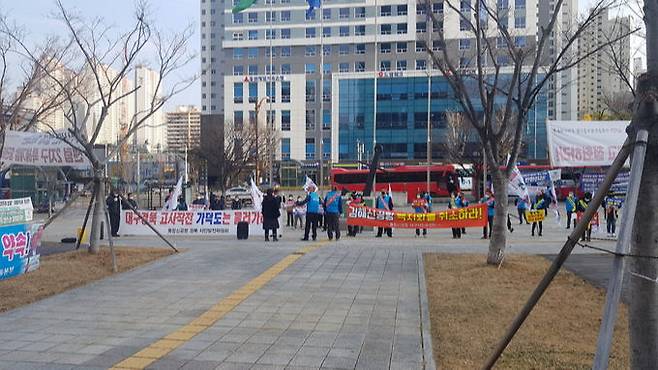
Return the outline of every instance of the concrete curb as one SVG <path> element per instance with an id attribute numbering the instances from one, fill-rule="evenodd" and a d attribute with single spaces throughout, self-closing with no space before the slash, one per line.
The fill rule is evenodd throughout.
<path id="1" fill-rule="evenodd" d="M 419 265 L 418 271 L 419 287 L 419 299 L 421 318 L 421 333 L 423 342 L 423 353 L 425 369 L 428 370 L 432 370 L 436 369 L 436 364 L 433 355 L 431 331 L 431 326 L 429 314 L 429 307 L 425 274 L 423 254 L 421 251 L 418 261 Z"/>

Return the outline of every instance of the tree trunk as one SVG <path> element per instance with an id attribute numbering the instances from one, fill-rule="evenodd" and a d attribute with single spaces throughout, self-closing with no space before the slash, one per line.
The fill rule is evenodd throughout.
<path id="1" fill-rule="evenodd" d="M 98 177 L 94 181 L 95 195 L 95 201 L 92 215 L 90 235 L 89 253 L 94 254 L 98 254 L 100 247 L 101 224 L 104 219 L 104 206 L 103 202 L 105 202 L 105 185 L 103 179 Z M 105 235 L 110 231 L 110 225 L 105 225 Z"/>
<path id="2" fill-rule="evenodd" d="M 508 201 L 508 179 L 502 171 L 492 166 L 491 174 L 493 183 L 494 193 L 496 199 L 495 204 L 495 213 L 491 238 L 489 244 L 489 249 L 487 263 L 496 265 L 500 263 L 504 256 L 506 246 Z"/>
<path id="3" fill-rule="evenodd" d="M 646 75 L 639 78 L 637 98 L 639 102 L 634 120 L 635 124 L 646 128 L 648 122 L 649 137 L 645 163 L 639 191 L 642 196 L 642 204 L 637 207 L 631 245 L 631 254 L 654 256 L 658 255 L 658 193 L 658 161 L 652 160 L 658 157 L 658 75 Z M 630 344 L 633 369 L 643 369 L 654 368 L 658 357 L 658 283 L 646 279 L 658 279 L 658 260 L 646 258 L 630 258 L 629 272 L 644 276 L 626 275 L 630 282 L 630 295 L 629 320 Z"/>

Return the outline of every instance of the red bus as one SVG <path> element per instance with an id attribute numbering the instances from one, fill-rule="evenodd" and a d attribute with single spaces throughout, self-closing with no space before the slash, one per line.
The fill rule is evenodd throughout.
<path id="1" fill-rule="evenodd" d="M 583 168 L 561 168 L 561 175 L 561 179 L 555 185 L 555 189 L 558 200 L 564 200 L 571 191 L 579 198 L 584 195 L 579 185 L 580 178 L 585 169 Z M 522 174 L 525 174 L 549 170 L 560 169 L 560 168 L 546 165 L 519 165 L 518 167 Z"/>
<path id="2" fill-rule="evenodd" d="M 411 202 L 417 194 L 427 191 L 427 166 L 401 166 L 393 168 L 377 170 L 375 192 L 391 189 L 394 192 L 405 192 L 407 196 L 407 201 Z M 473 175 L 470 172 L 470 167 L 465 168 L 454 165 L 431 165 L 430 170 L 430 192 L 433 197 L 447 197 L 451 191 L 460 190 L 469 190 Z M 331 184 L 341 190 L 361 192 L 365 189 L 365 185 L 369 173 L 369 169 L 358 170 L 335 168 L 331 170 Z"/>

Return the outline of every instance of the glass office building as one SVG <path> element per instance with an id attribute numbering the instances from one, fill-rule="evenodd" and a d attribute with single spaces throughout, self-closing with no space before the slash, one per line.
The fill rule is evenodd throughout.
<path id="1" fill-rule="evenodd" d="M 404 76 L 389 78 L 379 78 L 377 82 L 377 143 L 383 146 L 382 158 L 391 161 L 422 161 L 426 160 L 427 142 L 428 80 L 427 76 Z M 338 85 L 337 102 L 338 140 L 338 161 L 354 161 L 359 158 L 358 151 L 359 144 L 363 143 L 366 157 L 370 156 L 373 148 L 374 90 L 374 78 L 353 75 L 339 77 L 334 86 Z M 438 162 L 446 158 L 444 146 L 446 125 L 446 113 L 462 111 L 459 103 L 454 97 L 454 93 L 445 78 L 441 76 L 433 76 L 431 86 L 432 159 Z M 523 159 L 547 159 L 546 127 L 547 111 L 546 94 L 540 94 L 529 114 L 524 140 Z M 472 98 L 477 110 L 480 103 L 478 98 Z M 502 95 L 496 103 L 502 105 L 506 102 Z M 472 97 L 478 97 L 477 91 L 473 91 Z M 473 143 L 473 147 L 479 147 L 478 143 Z M 478 140 L 474 133 L 473 140 Z"/>

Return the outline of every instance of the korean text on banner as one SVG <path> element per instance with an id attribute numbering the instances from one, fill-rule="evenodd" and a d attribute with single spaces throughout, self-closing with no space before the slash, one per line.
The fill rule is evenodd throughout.
<path id="1" fill-rule="evenodd" d="M 470 207 L 431 213 L 418 213 L 391 211 L 366 207 L 361 207 L 349 206 L 347 216 L 348 225 L 390 228 L 422 229 L 429 228 L 451 228 L 474 227 L 482 227 L 487 224 L 487 218 L 486 205 L 478 205 Z"/>
<path id="2" fill-rule="evenodd" d="M 607 166 L 611 165 L 622 146 L 627 136 L 626 131 L 629 121 L 547 121 L 547 134 L 551 166 L 563 167 Z"/>
<path id="3" fill-rule="evenodd" d="M 33 206 L 31 200 L 28 196 L 27 198 L 0 200 L 0 225 L 6 225 L 20 223 L 26 223 L 32 221 L 33 217 Z"/>
<path id="4" fill-rule="evenodd" d="M 250 228 L 250 233 L 260 233 L 262 229 L 262 213 L 254 211 L 177 211 L 173 212 L 159 211 L 140 211 L 141 215 L 161 233 L 167 235 L 199 236 L 204 235 L 235 235 L 237 231 L 237 224 L 242 221 L 247 222 Z M 122 211 L 119 230 L 122 235 L 151 235 L 152 231 L 138 216 L 131 211 Z"/>
<path id="5" fill-rule="evenodd" d="M 48 166 L 54 166 L 82 168 L 87 168 L 89 163 L 82 153 L 62 140 L 48 134 L 37 132 L 21 132 L 8 130 L 5 137 L 4 146 L 2 151 L 1 160 L 4 165 Z M 75 142 L 74 138 L 70 137 L 70 142 Z"/>
<path id="6" fill-rule="evenodd" d="M 539 210 L 529 210 L 525 212 L 526 220 L 531 223 L 540 222 L 544 221 L 546 213 L 543 209 Z"/>
<path id="7" fill-rule="evenodd" d="M 4 226 L 0 227 L 0 242 L 2 247 L 0 257 L 0 280 L 15 277 L 39 268 L 40 256 L 38 252 L 43 232 L 43 224 L 16 224 L 18 225 Z"/>

